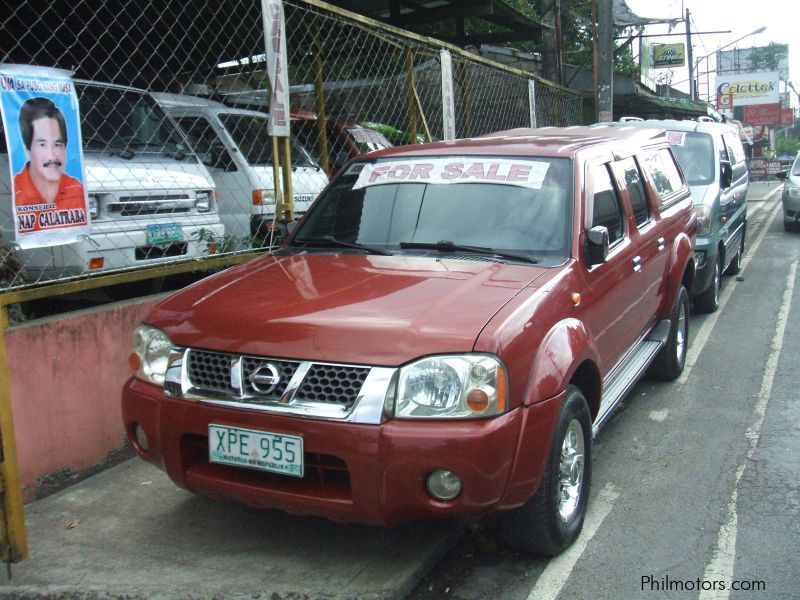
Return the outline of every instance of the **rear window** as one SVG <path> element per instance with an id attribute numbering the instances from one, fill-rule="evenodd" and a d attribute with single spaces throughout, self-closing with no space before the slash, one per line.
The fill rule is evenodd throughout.
<path id="1" fill-rule="evenodd" d="M 644 167 L 649 174 L 659 194 L 662 205 L 670 204 L 684 185 L 680 171 L 671 152 L 666 148 L 646 151 L 644 154 Z"/>

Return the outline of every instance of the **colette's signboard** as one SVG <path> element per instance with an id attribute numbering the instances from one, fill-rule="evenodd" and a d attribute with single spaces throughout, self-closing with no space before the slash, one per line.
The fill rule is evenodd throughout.
<path id="1" fill-rule="evenodd" d="M 743 118 L 744 122 L 753 125 L 780 125 L 782 122 L 782 108 L 780 103 L 773 103 L 771 104 L 764 104 L 744 106 L 744 111 Z"/>
<path id="2" fill-rule="evenodd" d="M 373 164 L 355 164 L 348 170 L 346 174 L 358 174 L 358 178 L 352 189 L 359 189 L 376 185 L 406 183 L 423 183 L 436 185 L 466 183 L 485 183 L 511 185 L 533 189 L 541 189 L 550 164 L 545 162 L 505 159 L 466 158 L 455 158 L 417 159 L 401 161 L 383 161 Z"/>
<path id="3" fill-rule="evenodd" d="M 683 43 L 676 44 L 667 44 L 655 45 L 653 48 L 653 68 L 667 68 L 685 65 L 685 47 Z"/>
<path id="4" fill-rule="evenodd" d="M 731 94 L 734 106 L 745 106 L 771 104 L 779 103 L 779 73 L 775 71 L 718 75 L 716 79 L 716 89 L 718 95 Z"/>

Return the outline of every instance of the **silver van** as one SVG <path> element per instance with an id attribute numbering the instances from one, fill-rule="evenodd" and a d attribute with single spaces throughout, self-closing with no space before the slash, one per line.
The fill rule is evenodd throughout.
<path id="1" fill-rule="evenodd" d="M 749 185 L 749 175 L 744 151 L 737 129 L 730 124 L 720 123 L 702 117 L 697 121 L 623 119 L 619 122 L 601 124 L 623 127 L 643 127 L 667 131 L 668 139 L 690 185 L 699 225 L 695 248 L 696 273 L 692 291 L 694 307 L 700 312 L 712 312 L 718 309 L 722 274 L 737 274 L 744 253 L 747 222 L 747 193 Z"/>
<path id="2" fill-rule="evenodd" d="M 180 125 L 213 177 L 220 196 L 219 203 L 220 216 L 225 226 L 227 235 L 237 238 L 241 246 L 260 245 L 274 227 L 276 204 L 274 192 L 274 175 L 271 139 L 267 132 L 268 114 L 261 112 L 233 107 L 201 97 L 179 94 L 156 93 L 156 97 Z M 328 177 L 305 149 L 292 139 L 292 181 L 295 217 L 301 217 L 328 183 Z"/>
<path id="3" fill-rule="evenodd" d="M 214 183 L 207 170 L 193 152 L 179 128 L 147 91 L 131 87 L 84 80 L 74 80 L 79 102 L 83 148 L 85 181 L 90 209 L 91 234 L 75 243 L 16 251 L 30 280 L 56 279 L 97 271 L 152 265 L 179 259 L 206 256 L 209 245 L 207 240 L 224 237 L 224 229 L 218 215 Z M 9 163 L 4 134 L 0 133 L 0 207 L 0 229 L 8 241 L 14 241 Z"/>

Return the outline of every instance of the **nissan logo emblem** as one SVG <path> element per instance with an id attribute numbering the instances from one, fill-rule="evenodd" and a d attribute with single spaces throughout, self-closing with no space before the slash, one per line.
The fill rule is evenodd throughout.
<path id="1" fill-rule="evenodd" d="M 255 391 L 262 394 L 268 394 L 274 391 L 280 381 L 280 374 L 277 368 L 273 364 L 265 363 L 254 370 L 248 378 Z"/>

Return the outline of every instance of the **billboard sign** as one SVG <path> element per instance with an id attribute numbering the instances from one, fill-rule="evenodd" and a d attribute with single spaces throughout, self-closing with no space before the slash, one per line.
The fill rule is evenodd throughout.
<path id="1" fill-rule="evenodd" d="M 780 125 L 782 121 L 782 108 L 779 102 L 771 104 L 765 104 L 744 106 L 744 122 L 753 125 Z"/>
<path id="2" fill-rule="evenodd" d="M 662 44 L 653 46 L 653 68 L 668 68 L 684 66 L 686 61 L 685 45 L 682 43 L 674 44 Z"/>
<path id="3" fill-rule="evenodd" d="M 717 94 L 732 94 L 734 106 L 744 106 L 768 104 L 775 104 L 780 102 L 779 87 L 780 76 L 777 70 L 739 74 L 718 74 L 716 78 L 716 88 Z"/>

